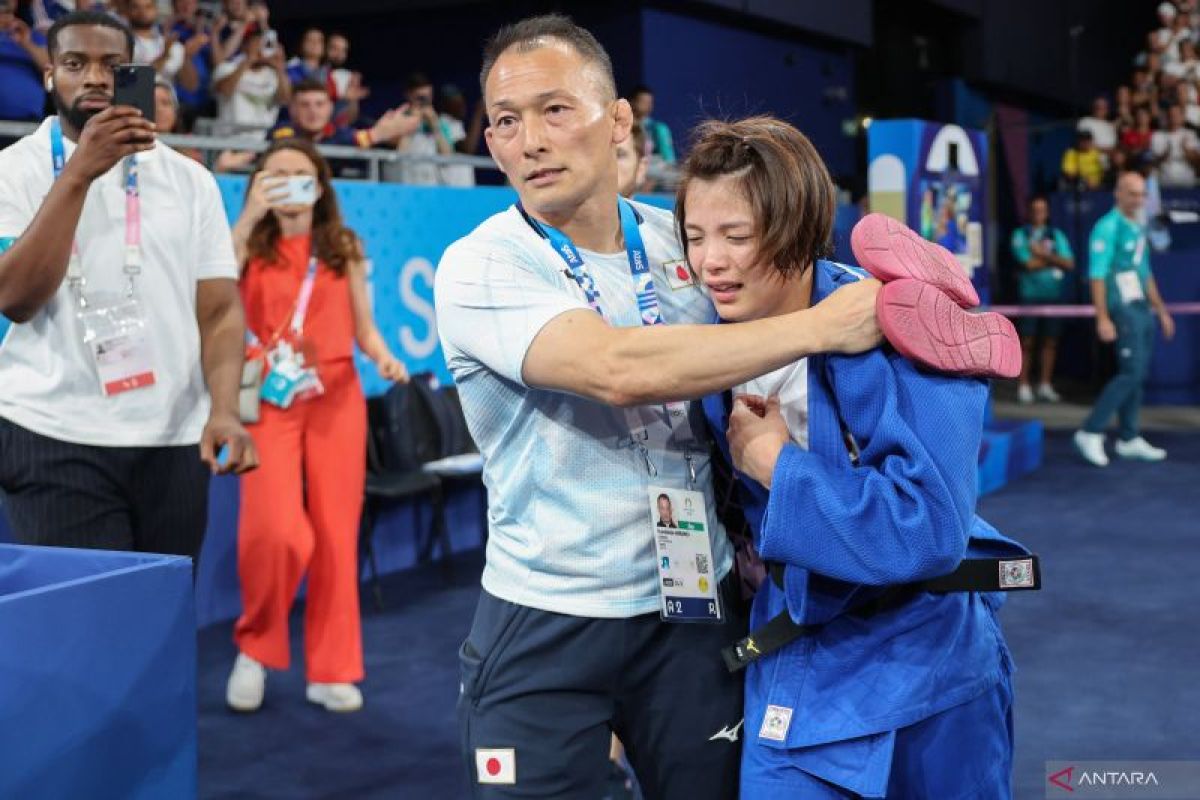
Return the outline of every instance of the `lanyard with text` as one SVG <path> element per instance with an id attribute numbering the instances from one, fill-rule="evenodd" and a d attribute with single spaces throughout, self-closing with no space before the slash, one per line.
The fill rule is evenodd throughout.
<path id="1" fill-rule="evenodd" d="M 123 271 L 129 282 L 127 296 L 133 297 L 136 277 L 140 274 L 142 262 L 140 196 L 137 161 L 136 156 L 130 155 L 124 161 L 125 225 L 124 260 Z M 88 306 L 84 292 L 85 281 L 77 242 L 73 239 L 68 268 L 68 280 L 82 307 Z M 65 167 L 66 159 L 64 140 L 59 120 L 55 117 L 51 122 L 50 137 L 53 176 L 56 181 Z"/>
<path id="2" fill-rule="evenodd" d="M 647 326 L 663 324 L 660 304 L 651 273 L 649 259 L 639 228 L 638 216 L 630 203 L 623 198 L 618 198 L 618 208 L 629 267 L 633 281 L 638 309 L 642 324 Z M 604 318 L 599 290 L 580 253 L 570 238 L 558 230 L 535 219 L 518 203 L 517 208 L 527 222 L 548 241 L 552 248 L 565 263 L 572 278 L 582 291 L 590 308 Z M 626 415 L 630 425 L 632 441 L 638 445 L 651 476 L 655 476 L 657 471 L 644 444 L 648 437 L 647 423 L 637 409 L 626 409 Z M 693 439 L 688 426 L 686 405 L 680 402 L 664 403 L 668 423 L 672 430 L 689 442 Z M 693 460 L 690 453 L 686 456 L 691 482 L 696 481 Z"/>
<path id="3" fill-rule="evenodd" d="M 298 293 L 290 322 L 290 331 L 298 341 L 301 337 L 318 270 L 319 263 L 316 254 L 311 254 L 309 260 L 306 274 Z M 268 350 L 273 349 L 282 336 L 282 327 L 272 335 L 269 342 L 264 346 L 259 338 L 247 327 L 246 336 L 251 347 Z"/>
<path id="4" fill-rule="evenodd" d="M 129 281 L 125 294 L 95 293 L 88 299 L 77 240 L 72 239 L 67 275 L 68 284 L 75 295 L 78 305 L 78 318 L 83 343 L 90 352 L 102 392 L 107 398 L 156 385 L 153 353 L 146 318 L 135 294 L 135 279 L 140 274 L 142 260 L 140 198 L 136 157 L 131 155 L 124 160 L 125 214 L 125 241 L 123 271 Z M 67 164 L 61 125 L 57 117 L 50 122 L 50 141 L 53 176 L 56 181 Z"/>
<path id="5" fill-rule="evenodd" d="M 671 622 L 719 622 L 723 620 L 723 609 L 716 579 L 706 499 L 702 491 L 698 491 L 693 457 L 686 445 L 693 441 L 685 403 L 669 403 L 664 406 L 673 436 L 684 435 L 689 488 L 652 484 L 647 487 L 647 500 L 655 550 L 661 618 Z M 662 315 L 636 213 L 627 201 L 619 198 L 618 205 L 622 229 L 640 317 L 644 326 L 663 324 Z M 583 292 L 590 307 L 603 317 L 600 293 L 578 250 L 566 234 L 533 220 L 518 203 L 518 209 L 532 227 L 542 235 L 565 262 L 571 276 Z M 642 454 L 649 475 L 653 478 L 658 475 L 648 447 L 649 427 L 658 417 L 658 410 L 631 408 L 625 410 L 633 442 Z"/>

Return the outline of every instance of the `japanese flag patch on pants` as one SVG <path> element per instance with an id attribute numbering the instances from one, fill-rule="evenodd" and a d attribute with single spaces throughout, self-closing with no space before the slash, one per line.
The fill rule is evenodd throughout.
<path id="1" fill-rule="evenodd" d="M 511 748 L 476 748 L 475 753 L 476 771 L 479 784 L 501 784 L 512 785 L 516 783 L 516 773 L 515 750 Z"/>

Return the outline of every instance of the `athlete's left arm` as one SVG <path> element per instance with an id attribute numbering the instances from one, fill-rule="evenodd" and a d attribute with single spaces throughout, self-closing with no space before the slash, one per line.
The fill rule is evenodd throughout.
<path id="1" fill-rule="evenodd" d="M 833 398 L 841 418 L 859 451 L 858 465 L 788 445 L 783 448 L 773 469 L 767 511 L 759 540 L 763 559 L 786 562 L 838 580 L 869 585 L 889 585 L 931 578 L 952 572 L 964 556 L 977 497 L 977 463 L 987 391 L 983 381 L 923 373 L 904 358 L 878 350 L 860 356 L 829 359 Z"/>

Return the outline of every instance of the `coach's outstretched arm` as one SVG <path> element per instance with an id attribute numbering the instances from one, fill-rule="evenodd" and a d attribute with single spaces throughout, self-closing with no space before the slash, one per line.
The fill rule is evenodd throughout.
<path id="1" fill-rule="evenodd" d="M 89 187 L 95 179 L 106 173 L 125 156 L 151 149 L 154 143 L 154 125 L 142 117 L 139 110 L 125 106 L 111 106 L 88 121 L 80 134 L 63 125 L 67 138 L 78 137 L 78 146 L 25 231 L 0 258 L 0 313 L 17 323 L 28 321 L 53 297 L 66 276 L 72 243 Z"/>
<path id="2" fill-rule="evenodd" d="M 573 393 L 614 406 L 631 406 L 669 401 L 689 400 L 724 390 L 814 354 L 825 352 L 858 353 L 877 346 L 882 338 L 874 315 L 879 281 L 863 280 L 842 288 L 809 309 L 746 323 L 715 325 L 660 325 L 644 327 L 613 327 L 591 310 L 570 310 L 549 321 L 535 337 L 526 354 L 521 377 L 530 386 Z"/>

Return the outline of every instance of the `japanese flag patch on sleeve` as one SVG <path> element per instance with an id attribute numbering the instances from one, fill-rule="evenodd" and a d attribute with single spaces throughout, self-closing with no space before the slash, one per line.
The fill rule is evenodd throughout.
<path id="1" fill-rule="evenodd" d="M 493 784 L 514 785 L 516 781 L 516 773 L 515 752 L 514 748 L 475 748 L 475 758 L 478 784 Z"/>

